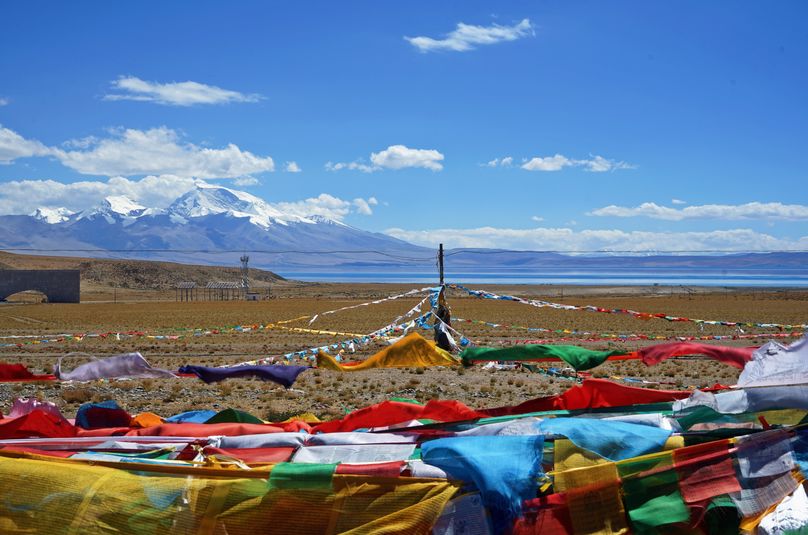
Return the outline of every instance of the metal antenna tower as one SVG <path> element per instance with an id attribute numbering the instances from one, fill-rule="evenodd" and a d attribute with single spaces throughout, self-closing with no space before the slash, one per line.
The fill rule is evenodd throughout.
<path id="1" fill-rule="evenodd" d="M 245 294 L 249 292 L 250 286 L 248 261 L 249 263 L 249 257 L 245 252 L 240 258 L 241 264 L 242 288 Z"/>

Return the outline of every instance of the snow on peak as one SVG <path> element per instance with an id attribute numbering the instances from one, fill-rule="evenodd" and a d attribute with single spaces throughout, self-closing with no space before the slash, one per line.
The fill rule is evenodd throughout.
<path id="1" fill-rule="evenodd" d="M 74 213 L 66 208 L 62 207 L 57 208 L 45 207 L 41 207 L 36 209 L 33 213 L 29 214 L 32 217 L 50 224 L 54 224 L 67 221 Z"/>
<path id="2" fill-rule="evenodd" d="M 109 196 L 105 198 L 101 206 L 108 211 L 129 217 L 136 217 L 143 214 L 146 210 L 146 207 L 136 203 L 127 197 L 122 195 L 118 195 L 114 196 Z"/>
<path id="3" fill-rule="evenodd" d="M 312 215 L 305 217 L 309 220 L 315 223 L 333 225 L 345 227 L 350 227 L 342 222 L 320 215 Z"/>
<path id="4" fill-rule="evenodd" d="M 110 224 L 123 220 L 126 222 L 131 223 L 141 216 L 154 212 L 154 211 L 143 206 L 122 195 L 107 196 L 98 206 L 83 211 L 78 214 L 75 219 L 78 220 L 86 219 L 93 220 L 100 216 Z"/>
<path id="5" fill-rule="evenodd" d="M 216 185 L 197 183 L 196 188 L 186 193 L 173 202 L 168 209 L 168 214 L 185 218 L 191 218 L 219 214 L 228 214 L 235 217 L 248 217 L 252 223 L 266 228 L 275 223 L 285 225 L 291 222 L 312 222 L 303 217 L 282 212 L 265 201 L 248 193 Z"/>
<path id="6" fill-rule="evenodd" d="M 239 218 L 248 218 L 251 223 L 266 229 L 274 225 L 286 226 L 293 223 L 324 224 L 348 227 L 344 223 L 319 215 L 308 214 L 306 203 L 286 203 L 272 204 L 247 192 L 235 190 L 222 186 L 198 182 L 195 188 L 178 197 L 167 209 L 148 208 L 123 195 L 107 196 L 100 204 L 77 213 L 61 208 L 42 207 L 29 215 L 52 224 L 83 220 L 92 221 L 102 219 L 111 224 L 122 223 L 125 227 L 132 224 L 144 217 L 166 215 L 176 224 L 185 224 L 191 219 L 220 214 L 224 214 Z"/>

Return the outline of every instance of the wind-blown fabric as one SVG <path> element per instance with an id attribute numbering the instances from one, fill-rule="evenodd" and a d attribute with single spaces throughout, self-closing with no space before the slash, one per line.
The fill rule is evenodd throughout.
<path id="1" fill-rule="evenodd" d="M 501 532 L 503 527 L 520 515 L 522 502 L 535 497 L 538 477 L 542 474 L 541 466 L 544 438 L 540 435 L 527 436 L 489 436 L 455 437 L 433 440 L 422 445 L 421 453 L 423 461 L 443 470 L 453 478 L 472 483 L 479 489 L 483 503 L 493 512 L 495 531 Z"/>
<path id="2" fill-rule="evenodd" d="M 752 347 L 739 348 L 687 342 L 675 342 L 654 345 L 643 348 L 636 352 L 638 356 L 646 366 L 653 366 L 671 357 L 695 355 L 702 355 L 714 360 L 722 362 L 742 370 L 746 363 L 752 359 L 752 354 L 758 348 Z"/>
<path id="3" fill-rule="evenodd" d="M 808 409 L 808 338 L 804 337 L 789 346 L 784 346 L 775 342 L 769 342 L 755 351 L 752 358 L 745 366 L 740 375 L 735 390 L 713 394 L 695 390 L 691 396 L 674 404 L 673 409 L 677 411 L 684 411 L 696 407 L 704 406 L 722 414 L 734 414 L 774 409 Z"/>
<path id="4" fill-rule="evenodd" d="M 317 361 L 318 367 L 331 370 L 348 372 L 365 370 L 373 368 L 425 367 L 442 366 L 455 366 L 459 363 L 450 353 L 439 348 L 416 333 L 411 333 L 402 339 L 359 363 L 341 364 L 333 357 L 321 351 L 317 354 Z"/>
<path id="5" fill-rule="evenodd" d="M 714 410 L 702 406 L 684 416 L 670 416 L 669 403 L 584 411 L 578 416 L 466 419 L 471 408 L 443 401 L 426 405 L 400 401 L 377 414 L 359 411 L 329 425 L 352 427 L 364 418 L 372 426 L 423 417 L 452 423 L 397 429 L 309 434 L 312 427 L 299 421 L 263 425 L 246 423 L 133 425 L 86 430 L 35 408 L 21 417 L 0 419 L 0 532 L 61 532 L 67 527 L 85 533 L 108 531 L 150 533 L 165 531 L 165 526 L 178 526 L 184 531 L 256 535 L 266 533 L 489 533 L 479 527 L 493 517 L 496 533 L 542 534 L 579 533 L 657 533 L 661 532 L 752 533 L 762 518 L 760 533 L 785 533 L 806 524 L 806 497 L 798 492 L 808 466 L 808 431 L 797 423 L 806 416 L 803 409 L 719 416 L 710 420 L 717 429 L 678 433 Z M 749 402 L 749 394 L 775 389 L 801 391 L 788 385 L 726 392 Z M 143 414 L 144 423 L 161 421 L 157 415 Z M 472 504 L 466 512 L 457 503 L 470 497 Z M 462 490 L 454 505 L 446 504 Z M 678 430 L 661 445 L 672 428 Z M 67 463 L 52 457 L 71 457 Z"/>
<path id="6" fill-rule="evenodd" d="M 166 423 L 152 427 L 131 429 L 123 433 L 128 436 L 169 436 L 192 437 L 228 436 L 262 434 L 275 432 L 308 431 L 310 426 L 302 422 L 297 421 L 288 423 L 262 424 L 240 423 L 223 423 L 205 424 L 183 423 L 176 424 Z"/>
<path id="7" fill-rule="evenodd" d="M 632 531 L 639 534 L 653 534 L 667 532 L 663 526 L 685 523 L 690 519 L 690 512 L 679 488 L 678 474 L 674 467 L 673 455 L 669 452 L 667 455 L 642 457 L 618 464 L 618 469 L 623 485 L 623 497 L 628 516 L 631 521 Z M 638 477 L 643 473 L 645 477 Z"/>
<path id="8" fill-rule="evenodd" d="M 467 420 L 484 417 L 485 415 L 471 409 L 462 403 L 454 400 L 431 400 L 425 405 L 393 401 L 386 401 L 352 412 L 341 419 L 321 423 L 313 426 L 317 433 L 328 433 L 340 431 L 353 431 L 357 429 L 390 426 L 411 420 L 426 419 L 444 422 Z"/>
<path id="9" fill-rule="evenodd" d="M 177 414 L 165 419 L 165 423 L 204 423 L 216 414 L 216 412 L 212 410 L 193 410 Z"/>
<path id="10" fill-rule="evenodd" d="M 76 425 L 84 429 L 96 429 L 129 426 L 132 419 L 130 414 L 124 410 L 115 401 L 110 400 L 97 403 L 86 403 L 80 406 L 76 415 Z"/>
<path id="11" fill-rule="evenodd" d="M 309 437 L 306 442 L 307 445 L 357 445 L 380 444 L 410 444 L 417 441 L 417 436 L 411 435 L 391 433 L 343 432 L 333 432 L 316 434 Z"/>
<path id="12" fill-rule="evenodd" d="M 403 461 L 409 459 L 415 449 L 415 444 L 369 444 L 367 445 L 346 445 L 306 446 L 298 449 L 292 458 L 294 463 L 358 463 Z"/>
<path id="13" fill-rule="evenodd" d="M 62 372 L 61 367 L 61 357 L 54 367 L 54 376 L 63 381 L 90 381 L 99 379 L 122 378 L 155 378 L 176 377 L 172 372 L 152 367 L 139 352 L 118 355 L 85 363 L 68 372 Z"/>
<path id="14" fill-rule="evenodd" d="M 195 374 L 206 383 L 212 383 L 232 378 L 255 377 L 267 381 L 271 381 L 288 388 L 293 385 L 299 374 L 307 370 L 308 366 L 266 365 L 245 365 L 221 368 L 217 368 L 191 365 L 186 365 L 179 368 L 179 373 Z"/>
<path id="15" fill-rule="evenodd" d="M 34 375 L 24 364 L 12 364 L 0 362 L 0 382 L 25 381 L 48 380 L 55 380 L 54 376 L 49 374 L 43 375 Z"/>
<path id="16" fill-rule="evenodd" d="M 8 415 L 8 418 L 16 418 L 30 413 L 35 410 L 39 410 L 52 415 L 58 419 L 66 420 L 57 405 L 49 401 L 41 401 L 35 398 L 18 398 L 13 401 L 11 409 Z"/>
<path id="17" fill-rule="evenodd" d="M 803 485 L 800 485 L 791 496 L 786 498 L 770 513 L 762 519 L 758 528 L 758 533 L 762 535 L 783 535 L 787 533 L 804 533 L 808 528 L 808 496 Z"/>
<path id="18" fill-rule="evenodd" d="M 245 449 L 287 447 L 296 448 L 304 444 L 309 435 L 302 432 L 278 432 L 237 436 L 219 436 L 208 439 L 209 444 L 216 447 L 227 449 Z"/>
<path id="19" fill-rule="evenodd" d="M 649 426 L 615 421 L 581 418 L 554 418 L 543 420 L 539 425 L 540 431 L 546 435 L 558 435 L 567 437 L 577 446 L 593 452 L 609 460 L 616 461 L 660 451 L 671 434 L 671 431 Z"/>
<path id="20" fill-rule="evenodd" d="M 672 407 L 675 412 L 682 412 L 695 407 L 705 406 L 721 414 L 736 414 L 778 409 L 808 409 L 808 385 L 786 385 L 782 386 L 768 386 L 745 389 L 737 389 L 714 394 L 695 390 L 689 398 L 675 402 Z"/>
<path id="21" fill-rule="evenodd" d="M 0 532 L 57 534 L 68 532 L 95 535 L 110 533 L 223 533 L 243 535 L 280 534 L 314 535 L 325 533 L 428 534 L 457 489 L 455 483 L 437 480 L 430 481 L 333 474 L 333 468 L 297 466 L 263 471 L 262 478 L 244 477 L 242 471 L 225 468 L 199 468 L 191 466 L 147 466 L 124 463 L 114 468 L 83 462 L 61 462 L 34 456 L 21 458 L 2 453 L 0 457 L 0 502 L 2 509 Z"/>
<path id="22" fill-rule="evenodd" d="M 789 346 L 785 346 L 776 342 L 769 342 L 755 351 L 738 378 L 737 386 L 741 387 L 808 384 L 808 338 L 804 337 Z"/>
<path id="23" fill-rule="evenodd" d="M 535 412 L 558 410 L 575 410 L 610 407 L 619 407 L 643 404 L 670 402 L 687 398 L 692 393 L 688 391 L 654 390 L 644 388 L 627 386 L 603 379 L 585 379 L 581 385 L 576 385 L 559 395 L 537 398 L 517 405 L 486 409 L 480 411 L 489 416 L 499 416 L 525 414 Z"/>
<path id="24" fill-rule="evenodd" d="M 240 423 L 263 424 L 264 421 L 255 416 L 244 411 L 229 408 L 221 410 L 203 423 L 207 424 L 228 423 Z"/>
<path id="25" fill-rule="evenodd" d="M 71 437 L 76 436 L 77 432 L 76 428 L 67 421 L 62 418 L 58 418 L 52 414 L 44 412 L 40 410 L 35 410 L 17 418 L 12 418 L 0 419 L 0 439 L 30 438 L 31 437 L 54 438 Z"/>
<path id="26" fill-rule="evenodd" d="M 590 369 L 601 364 L 610 356 L 623 355 L 628 354 L 624 351 L 617 350 L 609 351 L 596 351 L 577 346 L 561 345 L 550 345 L 526 344 L 501 348 L 485 347 L 473 347 L 465 349 L 460 356 L 464 365 L 469 365 L 473 362 L 482 361 L 500 361 L 523 362 L 547 360 L 561 360 L 565 362 L 577 371 Z"/>

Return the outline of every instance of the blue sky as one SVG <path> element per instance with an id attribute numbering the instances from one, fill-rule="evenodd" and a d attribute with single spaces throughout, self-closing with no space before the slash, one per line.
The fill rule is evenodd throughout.
<path id="1" fill-rule="evenodd" d="M 248 191 L 271 202 L 299 203 L 364 229 L 386 232 L 418 243 L 536 249 L 808 249 L 808 207 L 805 150 L 808 145 L 808 35 L 804 30 L 808 7 L 804 2 L 556 2 L 354 2 L 270 3 L 266 2 L 6 3 L 0 35 L 0 213 L 29 213 L 39 206 L 81 209 L 111 194 L 126 194 L 145 205 L 165 204 L 201 179 Z"/>

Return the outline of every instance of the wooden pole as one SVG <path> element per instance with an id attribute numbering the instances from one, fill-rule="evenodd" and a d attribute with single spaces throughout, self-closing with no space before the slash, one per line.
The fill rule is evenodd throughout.
<path id="1" fill-rule="evenodd" d="M 439 277 L 439 281 L 440 286 L 444 286 L 444 250 L 443 245 L 441 242 L 439 245 L 438 257 Z"/>

